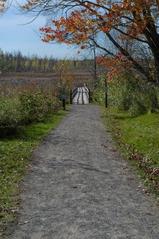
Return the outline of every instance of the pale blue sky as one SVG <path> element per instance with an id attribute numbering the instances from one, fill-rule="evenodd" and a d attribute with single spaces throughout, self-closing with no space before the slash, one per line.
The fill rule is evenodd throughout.
<path id="1" fill-rule="evenodd" d="M 70 47 L 65 45 L 59 44 L 51 44 L 43 43 L 40 38 L 40 35 L 39 28 L 45 25 L 47 19 L 43 16 L 38 17 L 34 22 L 30 24 L 25 24 L 31 21 L 32 17 L 25 14 L 26 15 L 24 15 L 17 10 L 13 5 L 11 8 L 1 15 L 0 16 L 0 47 L 3 51 L 12 52 L 16 51 L 20 51 L 25 55 L 33 55 L 35 54 L 39 56 L 51 56 L 55 58 L 74 58 L 78 57 L 77 52 L 78 50 L 74 47 Z"/>

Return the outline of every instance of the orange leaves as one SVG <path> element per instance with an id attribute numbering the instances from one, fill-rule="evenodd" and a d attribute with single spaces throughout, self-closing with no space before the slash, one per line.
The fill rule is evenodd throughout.
<path id="1" fill-rule="evenodd" d="M 40 27 L 40 31 L 47 33 L 52 33 L 53 31 L 51 27 L 49 26 L 41 28 Z"/>
<path id="2" fill-rule="evenodd" d="M 52 35 L 48 34 L 47 34 L 43 37 L 42 41 L 44 42 L 48 42 L 54 40 L 54 37 Z"/>
<path id="3" fill-rule="evenodd" d="M 107 25 L 106 26 L 102 26 L 101 29 L 104 33 L 105 31 L 105 33 L 110 31 L 111 29 L 111 27 Z"/>
<path id="4" fill-rule="evenodd" d="M 126 57 L 120 53 L 119 52 L 116 56 L 112 57 L 98 57 L 97 59 L 97 63 L 104 66 L 108 71 L 107 76 L 109 81 L 110 81 L 114 78 L 117 77 L 124 72 L 126 71 L 124 70 L 129 70 L 131 68 L 132 64 L 130 61 L 128 61 Z"/>
<path id="5" fill-rule="evenodd" d="M 115 1 L 101 0 L 87 1 L 73 0 L 74 6 L 79 6 L 70 8 L 69 5 L 69 0 L 65 0 L 66 3 L 64 8 L 65 14 L 67 11 L 67 17 L 62 17 L 58 19 L 52 21 L 52 25 L 41 29 L 43 36 L 43 41 L 48 42 L 53 41 L 62 42 L 68 44 L 76 44 L 82 46 L 81 49 L 85 48 L 96 33 L 100 35 L 100 33 L 104 33 L 109 40 L 113 43 L 116 48 L 124 54 L 127 50 L 121 50 L 124 46 L 120 45 L 120 40 L 127 40 L 127 41 L 135 39 L 141 42 L 147 38 L 145 33 L 145 29 L 147 29 L 148 34 L 150 33 L 148 28 L 151 28 L 151 32 L 155 27 L 155 20 L 151 11 L 152 7 L 157 2 L 154 0 L 127 0 Z M 124 63 L 126 60 L 118 55 L 114 58 L 105 59 L 102 63 L 110 67 L 112 72 L 120 72 L 122 68 L 129 67 L 129 62 Z M 100 39 L 97 39 L 97 44 L 98 42 L 100 47 Z M 117 70 L 111 67 L 115 65 Z M 111 38 L 107 35 L 111 35 L 114 37 Z M 128 58 L 128 53 L 124 55 Z M 116 35 L 117 40 L 113 35 Z M 115 40 L 117 42 L 114 44 Z M 106 45 L 105 49 L 108 47 Z"/>
<path id="6" fill-rule="evenodd" d="M 87 41 L 89 36 L 90 32 L 92 33 L 91 29 L 92 27 L 92 23 L 91 19 L 87 19 L 83 17 L 83 13 L 82 13 L 78 11 L 73 11 L 69 17 L 67 18 L 61 17 L 60 19 L 56 20 L 52 20 L 52 26 L 50 27 L 45 27 L 40 29 L 43 33 L 44 34 L 43 39 L 43 41 L 47 42 L 57 40 L 55 41 L 62 42 L 63 42 L 67 44 L 82 44 L 82 48 L 83 47 L 83 43 Z"/>
<path id="7" fill-rule="evenodd" d="M 138 35 L 143 34 L 146 27 L 150 19 L 144 16 L 145 7 L 149 9 L 154 2 L 154 0 L 124 0 L 116 2 L 112 1 L 102 0 L 90 1 L 81 1 L 75 0 L 74 2 L 80 4 L 82 9 L 77 10 L 73 9 L 69 16 L 65 18 L 63 16 L 59 19 L 51 21 L 53 26 L 41 29 L 45 36 L 44 35 L 45 40 L 51 41 L 54 40 L 67 43 L 68 44 L 79 44 L 87 41 L 93 32 L 100 31 L 106 33 L 123 25 L 125 26 L 124 31 L 127 34 L 123 35 L 126 39 L 134 37 L 135 39 Z"/>

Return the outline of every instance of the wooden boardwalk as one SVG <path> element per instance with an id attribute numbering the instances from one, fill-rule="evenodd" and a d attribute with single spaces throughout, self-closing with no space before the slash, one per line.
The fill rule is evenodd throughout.
<path id="1" fill-rule="evenodd" d="M 89 104 L 89 89 L 86 87 L 80 87 L 76 88 L 73 92 L 73 104 Z"/>

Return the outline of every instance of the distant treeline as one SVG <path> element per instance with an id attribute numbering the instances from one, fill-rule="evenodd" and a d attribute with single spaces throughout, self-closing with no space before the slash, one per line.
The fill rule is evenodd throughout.
<path id="1" fill-rule="evenodd" d="M 44 58 L 36 56 L 26 57 L 28 56 L 23 56 L 20 52 L 14 53 L 4 53 L 1 49 L 0 52 L 0 73 L 11 72 L 54 72 L 56 68 L 56 65 L 61 61 L 53 58 L 44 57 Z M 87 69 L 92 67 L 92 60 L 81 60 L 83 61 L 77 60 L 67 60 L 68 62 L 69 68 L 74 69 Z"/>

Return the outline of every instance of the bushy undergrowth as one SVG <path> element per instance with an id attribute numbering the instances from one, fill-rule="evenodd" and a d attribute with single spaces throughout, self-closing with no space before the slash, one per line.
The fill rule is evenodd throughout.
<path id="1" fill-rule="evenodd" d="M 0 100 L 0 136 L 2 137 L 6 135 L 11 134 L 17 130 L 20 127 L 33 122 L 42 122 L 48 114 L 49 114 L 56 111 L 60 108 L 60 104 L 57 98 L 50 95 L 47 95 L 42 92 L 38 91 L 34 92 L 25 92 L 21 93 L 16 97 L 1 97 Z"/>
<path id="2" fill-rule="evenodd" d="M 142 80 L 136 79 L 131 76 L 123 76 L 116 79 L 115 79 L 108 83 L 108 101 L 109 106 L 112 106 L 117 108 L 120 110 L 127 111 L 131 114 L 129 115 L 135 116 L 149 112 L 155 112 L 159 107 L 159 99 L 158 95 L 159 89 L 153 85 Z M 104 105 L 105 89 L 104 78 L 100 78 L 98 86 L 96 89 L 94 93 L 94 100 L 99 103 L 103 103 Z"/>
<path id="3" fill-rule="evenodd" d="M 21 123 L 22 115 L 21 117 L 20 106 L 20 102 L 18 98 L 0 98 L 0 135 L 3 136 L 3 134 L 13 133 Z"/>
<path id="4" fill-rule="evenodd" d="M 30 93 L 24 93 L 20 95 L 20 106 L 23 124 L 24 123 L 39 122 L 44 120 L 46 115 L 54 111 L 60 107 L 60 105 L 55 97 L 53 98 L 49 96 L 45 95 L 40 92 L 35 92 L 34 94 Z"/>
<path id="5" fill-rule="evenodd" d="M 102 76 L 99 80 L 97 85 L 93 93 L 93 101 L 98 103 L 102 105 L 104 105 L 105 97 L 105 81 L 104 76 L 102 79 Z"/>

